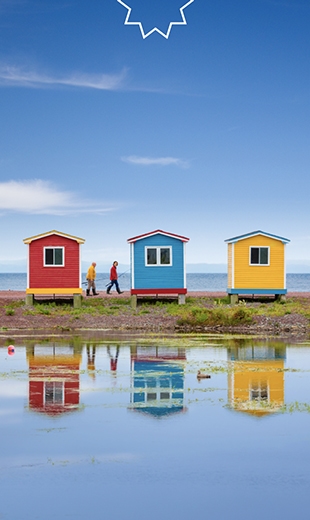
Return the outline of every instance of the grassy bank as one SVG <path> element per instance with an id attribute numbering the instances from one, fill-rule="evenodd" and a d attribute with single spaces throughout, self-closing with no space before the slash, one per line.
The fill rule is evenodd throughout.
<path id="1" fill-rule="evenodd" d="M 286 321 L 297 316 L 301 317 L 308 326 L 310 325 L 310 299 L 301 297 L 292 297 L 284 302 L 245 300 L 236 305 L 230 305 L 227 298 L 217 299 L 206 297 L 188 297 L 185 305 L 178 305 L 176 301 L 143 300 L 135 310 L 131 308 L 130 299 L 84 298 L 80 309 L 74 309 L 69 303 L 49 302 L 36 302 L 33 307 L 26 307 L 23 300 L 14 300 L 5 303 L 1 302 L 1 314 L 12 318 L 12 324 L 16 315 L 32 318 L 35 323 L 35 318 L 44 316 L 55 322 L 59 318 L 67 318 L 71 323 L 75 320 L 86 320 L 91 317 L 100 319 L 110 316 L 127 318 L 128 322 L 136 317 L 147 316 L 151 319 L 159 315 L 172 318 L 174 324 L 178 327 L 198 328 L 205 327 L 230 327 L 251 326 L 258 322 L 261 317 L 275 321 L 286 317 Z"/>
<path id="2" fill-rule="evenodd" d="M 263 301 L 247 300 L 242 300 L 236 305 L 229 304 L 228 298 L 217 299 L 213 300 L 202 298 L 190 298 L 186 306 L 176 310 L 178 316 L 177 325 L 206 326 L 212 327 L 212 326 L 235 327 L 242 325 L 249 325 L 254 323 L 256 317 L 279 318 L 290 315 L 299 315 L 305 317 L 310 322 L 310 301 L 306 298 L 299 297 L 289 299 L 286 301 L 273 301 L 269 300 Z"/>

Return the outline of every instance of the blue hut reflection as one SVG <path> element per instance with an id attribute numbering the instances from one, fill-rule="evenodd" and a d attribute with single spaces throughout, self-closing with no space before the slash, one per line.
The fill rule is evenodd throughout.
<path id="1" fill-rule="evenodd" d="M 166 417 L 175 414 L 186 411 L 184 404 L 184 369 L 183 362 L 186 358 L 185 353 L 185 349 L 181 348 L 173 349 L 162 347 L 141 347 L 137 346 L 132 348 L 131 353 L 131 375 L 132 379 L 131 392 L 131 400 L 130 409 L 158 418 Z"/>

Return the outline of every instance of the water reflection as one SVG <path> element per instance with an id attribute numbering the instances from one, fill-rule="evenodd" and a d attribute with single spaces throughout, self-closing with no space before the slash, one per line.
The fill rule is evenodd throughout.
<path id="1" fill-rule="evenodd" d="M 247 341 L 246 345 L 241 344 L 236 341 L 235 346 L 227 348 L 228 360 L 233 361 L 231 370 L 228 376 L 228 400 L 230 405 L 234 410 L 254 415 L 260 417 L 279 411 L 284 404 L 284 364 L 286 357 L 286 347 L 281 346 L 277 343 L 266 346 L 258 345 L 255 341 L 251 342 Z"/>
<path id="2" fill-rule="evenodd" d="M 35 344 L 27 346 L 26 353 L 29 369 L 29 410 L 54 416 L 73 411 L 78 409 L 80 396 L 80 373 L 81 353 L 80 349 L 76 349 L 73 345 L 66 345 L 55 343 L 50 343 L 47 345 Z"/>
<path id="3" fill-rule="evenodd" d="M 284 520 L 296 515 L 307 518 L 309 501 L 310 357 L 310 345 L 287 345 L 278 341 L 234 340 L 216 336 L 169 340 L 161 339 L 153 347 L 137 340 L 119 341 L 112 338 L 88 341 L 75 338 L 59 341 L 34 341 L 15 345 L 15 356 L 9 356 L 7 348 L 14 340 L 8 338 L 0 349 L 0 441 L 2 449 L 0 456 L 0 483 L 1 489 L 0 518 L 11 520 L 44 517 L 45 520 L 68 518 L 99 520 L 104 516 L 108 518 L 139 518 L 147 514 L 149 520 L 177 518 L 181 520 L 207 513 L 210 518 L 229 519 L 232 515 L 240 520 L 270 518 L 272 512 Z M 212 376 L 197 382 L 197 369 Z M 84 413 L 66 413 L 82 409 Z"/>
<path id="4" fill-rule="evenodd" d="M 158 418 L 186 411 L 184 404 L 184 365 L 183 361 L 186 360 L 185 348 L 146 347 L 140 346 L 131 347 L 131 374 L 132 380 L 130 402 L 130 409 Z"/>
<path id="5" fill-rule="evenodd" d="M 109 346 L 107 346 L 107 352 L 110 359 L 110 369 L 112 373 L 112 374 L 116 375 L 118 358 L 120 348 L 118 344 L 115 349 L 115 351 L 113 345 Z"/>
<path id="6" fill-rule="evenodd" d="M 95 363 L 96 353 L 96 346 L 92 344 L 86 344 L 87 362 L 87 369 L 89 376 L 93 379 L 95 379 L 96 375 Z"/>

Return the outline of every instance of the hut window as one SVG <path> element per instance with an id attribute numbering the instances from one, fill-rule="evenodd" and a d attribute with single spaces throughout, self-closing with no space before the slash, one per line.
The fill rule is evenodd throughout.
<path id="1" fill-rule="evenodd" d="M 269 401 L 268 390 L 268 386 L 267 381 L 263 381 L 259 382 L 252 382 L 252 384 L 250 390 L 250 400 L 255 401 Z"/>
<path id="2" fill-rule="evenodd" d="M 170 265 L 170 249 L 168 248 L 161 248 L 160 251 L 160 263 L 163 265 Z"/>
<path id="3" fill-rule="evenodd" d="M 250 247 L 250 265 L 269 265 L 269 247 Z"/>
<path id="4" fill-rule="evenodd" d="M 46 405 L 53 404 L 63 404 L 64 398 L 64 387 L 63 382 L 49 381 L 51 382 L 45 382 L 45 403 Z"/>
<path id="5" fill-rule="evenodd" d="M 63 247 L 59 247 L 49 248 L 45 247 L 47 248 L 44 248 L 44 266 L 64 266 L 64 249 Z"/>
<path id="6" fill-rule="evenodd" d="M 147 248 L 147 264 L 150 265 L 156 265 L 157 263 L 157 249 L 155 248 Z"/>
<path id="7" fill-rule="evenodd" d="M 147 266 L 172 266 L 172 249 L 169 245 L 169 247 L 145 247 L 145 262 Z"/>

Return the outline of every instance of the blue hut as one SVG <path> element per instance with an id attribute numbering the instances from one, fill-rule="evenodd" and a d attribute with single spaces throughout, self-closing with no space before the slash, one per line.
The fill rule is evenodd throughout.
<path id="1" fill-rule="evenodd" d="M 189 238 L 160 230 L 156 230 L 151 232 L 133 237 L 128 240 L 131 250 L 130 256 L 131 270 L 131 293 L 133 305 L 136 304 L 138 296 L 149 295 L 178 295 L 179 304 L 185 303 L 185 296 L 187 292 L 186 283 L 185 246 Z"/>

